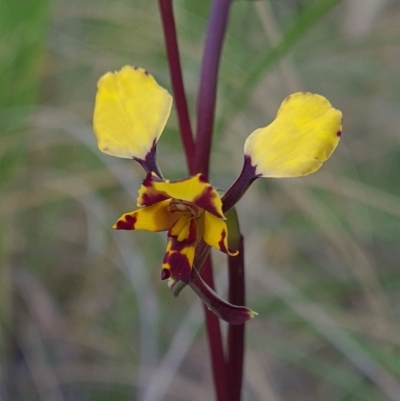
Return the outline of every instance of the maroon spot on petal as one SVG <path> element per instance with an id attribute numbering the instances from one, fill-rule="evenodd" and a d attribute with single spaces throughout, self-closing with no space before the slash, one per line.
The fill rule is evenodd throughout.
<path id="1" fill-rule="evenodd" d="M 116 229 L 129 230 L 133 230 L 137 220 L 136 216 L 128 215 L 126 215 L 124 219 L 125 220 L 121 220 L 117 221 L 116 225 Z"/>
<path id="2" fill-rule="evenodd" d="M 337 137 L 341 137 L 342 131 L 340 130 L 336 133 Z"/>
<path id="3" fill-rule="evenodd" d="M 166 181 L 161 179 L 149 172 L 146 176 L 144 180 L 142 182 L 142 186 L 146 187 L 147 188 L 152 188 L 154 182 L 159 182 Z M 144 194 L 143 197 L 146 198 L 144 197 L 156 196 L 162 193 L 158 193 L 153 195 Z M 159 200 L 162 200 L 169 198 L 163 192 L 162 199 Z M 154 202 L 155 201 L 151 202 L 154 203 Z"/>
<path id="4" fill-rule="evenodd" d="M 254 165 L 253 166 L 251 157 L 249 155 L 245 155 L 244 160 L 244 168 L 243 170 L 245 174 L 244 173 L 244 177 L 248 180 L 254 177 L 256 177 L 256 171 L 257 165 Z"/>
<path id="5" fill-rule="evenodd" d="M 161 276 L 161 280 L 165 280 L 169 278 L 170 278 L 171 274 L 169 269 L 164 268 L 163 270 L 162 268 Z"/>
<path id="6" fill-rule="evenodd" d="M 191 243 L 195 241 L 197 238 L 197 220 L 193 218 L 191 218 L 189 222 L 189 228 L 188 235 L 186 241 Z"/>
<path id="7" fill-rule="evenodd" d="M 153 178 L 152 174 L 150 173 L 148 173 L 142 183 L 142 185 L 146 187 L 150 187 L 152 186 Z"/>
<path id="8" fill-rule="evenodd" d="M 162 193 L 157 193 L 155 194 L 144 194 L 142 195 L 140 204 L 145 206 L 149 206 L 161 201 L 168 199 L 169 198 Z"/>
<path id="9" fill-rule="evenodd" d="M 201 173 L 198 177 L 199 181 L 204 183 L 208 183 L 208 181 L 204 175 L 202 174 Z"/>
<path id="10" fill-rule="evenodd" d="M 144 74 L 147 75 L 149 75 L 149 72 L 146 70 L 144 70 Z"/>
<path id="11" fill-rule="evenodd" d="M 218 243 L 219 248 L 222 252 L 227 253 L 227 250 L 224 242 L 226 237 L 226 232 L 224 229 L 221 234 L 221 239 Z"/>
<path id="12" fill-rule="evenodd" d="M 159 177 L 154 175 L 155 173 L 156 175 L 159 170 L 159 168 L 156 161 L 156 145 L 157 139 L 155 138 L 152 143 L 150 150 L 146 155 L 144 159 L 138 159 L 138 161 L 146 171 L 151 172 L 149 173 L 154 172 L 152 179 L 154 181 L 160 181 Z"/>
<path id="13" fill-rule="evenodd" d="M 168 264 L 169 257 L 171 253 L 170 251 L 169 251 L 165 253 L 163 259 L 162 263 L 164 264 Z"/>
<path id="14" fill-rule="evenodd" d="M 189 243 L 189 242 L 185 240 L 183 241 L 178 241 L 176 238 L 172 237 L 171 238 L 171 244 L 170 251 L 177 252 L 181 252 Z"/>
<path id="15" fill-rule="evenodd" d="M 194 200 L 194 204 L 199 207 L 218 217 L 223 218 L 223 214 L 222 216 L 216 209 L 214 203 L 213 205 L 213 201 L 217 195 L 213 189 L 210 185 L 202 194 L 201 196 Z"/>
<path id="16" fill-rule="evenodd" d="M 182 254 L 178 252 L 175 252 L 169 255 L 168 261 L 170 266 L 171 273 L 173 276 L 186 283 L 189 283 L 191 272 L 191 266 L 187 257 L 187 256 Z"/>
<path id="17" fill-rule="evenodd" d="M 139 68 L 137 66 L 133 66 L 134 70 L 137 70 Z"/>

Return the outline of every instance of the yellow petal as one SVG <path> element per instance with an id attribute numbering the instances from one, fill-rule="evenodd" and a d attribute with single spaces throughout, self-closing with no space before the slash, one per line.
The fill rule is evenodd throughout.
<path id="1" fill-rule="evenodd" d="M 161 180 L 153 174 L 148 174 L 139 191 L 138 206 L 149 205 L 162 200 L 170 198 L 186 201 L 192 203 L 198 207 L 207 211 L 216 216 L 223 218 L 222 205 L 222 201 L 218 193 L 207 181 L 202 174 L 198 174 L 189 178 L 177 181 Z"/>
<path id="2" fill-rule="evenodd" d="M 182 281 L 188 283 L 190 279 L 190 276 L 196 249 L 196 243 L 179 242 L 176 238 L 170 238 L 167 245 L 167 249 L 163 260 L 162 269 L 162 279 L 166 279 L 170 277 L 170 274 Z"/>
<path id="3" fill-rule="evenodd" d="M 127 213 L 121 216 L 113 227 L 114 229 L 135 230 L 141 229 L 156 232 L 169 230 L 176 222 L 180 218 L 179 213 L 170 213 L 167 209 L 170 200 L 166 200 L 137 210 L 130 213 Z"/>
<path id="4" fill-rule="evenodd" d="M 125 66 L 120 71 L 107 73 L 99 80 L 94 113 L 94 129 L 98 142 L 99 149 L 103 152 L 118 157 L 144 160 L 161 135 L 169 116 L 172 104 L 172 97 L 164 88 L 160 87 L 152 76 L 146 71 L 138 67 Z"/>
<path id="5" fill-rule="evenodd" d="M 255 130 L 246 140 L 244 150 L 245 154 L 251 158 L 252 165 L 256 167 L 256 174 L 265 177 L 292 177 L 308 175 L 319 169 L 324 161 L 328 159 L 338 144 L 340 138 L 342 126 L 342 113 L 338 110 L 334 109 L 327 99 L 322 96 L 306 92 L 291 94 L 283 102 L 274 121 L 266 127 Z"/>
<path id="6" fill-rule="evenodd" d="M 191 213 L 182 213 L 180 218 L 177 221 L 171 228 L 168 233 L 168 236 L 175 237 L 178 241 L 182 241 L 193 242 L 198 238 L 197 229 L 197 218 L 193 217 Z"/>
<path id="7" fill-rule="evenodd" d="M 229 250 L 228 245 L 228 231 L 226 223 L 222 220 L 211 214 L 205 211 L 204 215 L 204 219 L 203 238 L 206 243 L 211 246 L 219 250 L 232 256 L 238 255 L 238 251 Z"/>
<path id="8" fill-rule="evenodd" d="M 183 213 L 178 219 L 175 224 L 171 227 L 168 233 L 168 236 L 173 237 L 178 237 L 182 232 L 187 233 L 188 229 L 187 227 L 188 225 L 189 220 L 191 216 L 191 213 Z"/>

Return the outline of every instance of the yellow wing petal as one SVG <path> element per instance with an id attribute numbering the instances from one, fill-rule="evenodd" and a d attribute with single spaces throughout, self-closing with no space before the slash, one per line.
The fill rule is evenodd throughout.
<path id="1" fill-rule="evenodd" d="M 219 250 L 232 256 L 236 256 L 238 253 L 238 251 L 233 251 L 228 248 L 228 231 L 226 223 L 222 220 L 212 214 L 205 211 L 204 214 L 204 219 L 203 238 L 206 243 L 211 246 Z"/>
<path id="2" fill-rule="evenodd" d="M 251 156 L 252 166 L 256 166 L 256 174 L 265 177 L 292 177 L 308 175 L 319 169 L 324 161 L 328 159 L 338 144 L 340 138 L 342 126 L 342 113 L 338 110 L 334 109 L 327 99 L 320 95 L 303 92 L 293 94 L 287 97 L 283 102 L 274 121 L 266 127 L 255 130 L 246 140 L 244 149 L 245 155 Z"/>
<path id="3" fill-rule="evenodd" d="M 138 67 L 125 66 L 120 71 L 107 73 L 99 80 L 94 113 L 94 129 L 98 142 L 98 147 L 103 152 L 115 156 L 125 158 L 132 158 L 144 160 L 147 155 L 159 138 L 164 128 L 170 113 L 172 104 L 172 97 L 166 90 L 159 86 L 153 77 L 146 71 Z"/>
<path id="4" fill-rule="evenodd" d="M 193 217 L 191 213 L 180 213 L 175 212 L 172 214 L 176 214 L 181 215 L 177 221 L 171 228 L 168 232 L 168 236 L 176 238 L 179 242 L 194 243 L 198 238 L 198 231 L 197 218 Z"/>

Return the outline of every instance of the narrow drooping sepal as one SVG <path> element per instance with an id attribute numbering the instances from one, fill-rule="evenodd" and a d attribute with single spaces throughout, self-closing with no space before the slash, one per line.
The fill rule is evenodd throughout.
<path id="1" fill-rule="evenodd" d="M 266 127 L 255 130 L 246 140 L 243 153 L 251 159 L 251 164 L 255 167 L 257 176 L 268 177 L 294 177 L 308 175 L 318 170 L 331 155 L 338 144 L 342 130 L 342 113 L 331 105 L 327 99 L 322 96 L 306 92 L 291 94 L 283 101 L 273 122 Z"/>
<path id="2" fill-rule="evenodd" d="M 191 277 L 189 285 L 192 289 L 212 312 L 221 319 L 233 325 L 242 324 L 249 320 L 257 315 L 257 313 L 244 306 L 235 306 L 224 300 L 203 281 L 195 269 L 192 269 Z"/>
<path id="3" fill-rule="evenodd" d="M 118 157 L 134 159 L 144 162 L 149 159 L 149 155 L 155 154 L 155 146 L 165 126 L 172 107 L 172 97 L 165 89 L 158 85 L 154 78 L 145 70 L 137 67 L 125 66 L 120 71 L 107 73 L 99 79 L 95 105 L 93 126 L 98 142 L 99 149 L 103 152 Z"/>

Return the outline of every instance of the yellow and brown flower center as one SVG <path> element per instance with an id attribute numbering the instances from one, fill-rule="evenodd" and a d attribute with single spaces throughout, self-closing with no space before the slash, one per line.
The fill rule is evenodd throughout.
<path id="1" fill-rule="evenodd" d="M 167 208 L 168 212 L 173 213 L 180 213 L 181 215 L 174 225 L 170 229 L 168 232 L 168 236 L 176 238 L 179 242 L 194 243 L 198 238 L 198 221 L 199 217 L 203 214 L 204 210 L 189 202 L 176 199 L 171 199 L 170 203 Z"/>
<path id="2" fill-rule="evenodd" d="M 200 208 L 193 204 L 193 203 L 177 199 L 171 199 L 170 203 L 167 208 L 168 211 L 173 213 L 174 212 L 189 212 L 194 216 L 192 217 L 198 218 L 203 213 L 203 209 Z"/>

